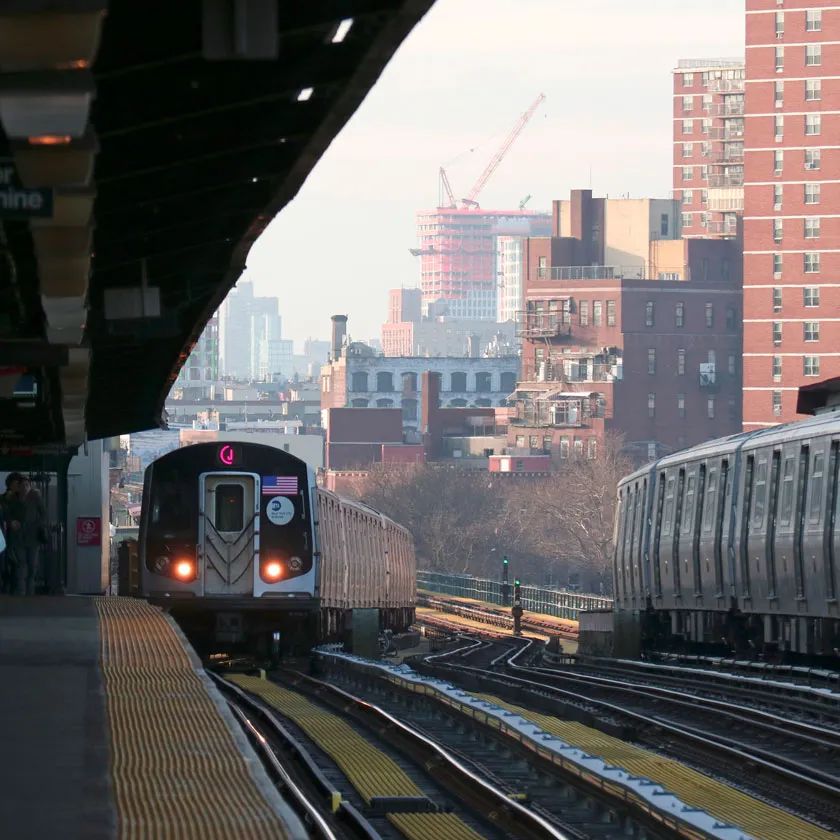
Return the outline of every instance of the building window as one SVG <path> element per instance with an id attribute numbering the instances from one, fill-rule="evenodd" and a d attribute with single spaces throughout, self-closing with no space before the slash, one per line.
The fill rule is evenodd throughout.
<path id="1" fill-rule="evenodd" d="M 543 452 L 547 454 L 551 454 L 552 448 L 553 439 L 551 435 L 543 437 Z"/>
<path id="2" fill-rule="evenodd" d="M 804 191 L 805 189 L 805 194 L 804 198 L 805 204 L 815 205 L 820 203 L 821 185 L 819 184 L 805 184 Z"/>
<path id="3" fill-rule="evenodd" d="M 692 223 L 692 215 L 689 213 L 683 213 L 681 220 L 683 229 L 691 227 Z"/>
<path id="4" fill-rule="evenodd" d="M 701 191 L 701 203 L 704 207 L 708 205 L 708 189 L 704 187 Z"/>
<path id="5" fill-rule="evenodd" d="M 775 13 L 775 31 L 777 39 L 781 39 L 784 34 L 784 12 L 780 11 Z"/>
<path id="6" fill-rule="evenodd" d="M 774 134 L 776 142 L 783 139 L 784 131 L 784 116 L 780 115 L 776 115 L 774 120 L 775 124 Z"/>
<path id="7" fill-rule="evenodd" d="M 805 308 L 814 308 L 820 306 L 820 291 L 819 287 L 804 287 L 804 304 Z"/>
<path id="8" fill-rule="evenodd" d="M 708 179 L 709 168 L 708 165 L 702 165 L 700 168 L 701 172 L 700 177 L 703 182 L 707 181 Z"/>
<path id="9" fill-rule="evenodd" d="M 804 269 L 805 273 L 819 273 L 820 269 L 820 256 L 819 252 L 806 252 L 804 255 Z"/>
<path id="10" fill-rule="evenodd" d="M 781 416 L 782 412 L 782 391 L 772 391 L 772 408 L 774 416 Z"/>
<path id="11" fill-rule="evenodd" d="M 648 328 L 654 326 L 654 302 L 648 301 L 645 308 L 645 324 Z"/>
<path id="12" fill-rule="evenodd" d="M 573 445 L 574 449 L 574 454 L 576 458 L 581 458 L 583 455 L 583 440 L 575 437 Z"/>
<path id="13" fill-rule="evenodd" d="M 694 72 L 687 72 L 682 74 L 683 86 L 687 88 L 690 88 L 694 86 Z"/>
<path id="14" fill-rule="evenodd" d="M 731 398 L 728 402 L 728 415 L 730 420 L 737 420 L 737 410 L 736 401 Z"/>
<path id="15" fill-rule="evenodd" d="M 606 303 L 606 308 L 607 326 L 616 326 L 616 316 L 615 301 L 609 300 Z"/>
<path id="16" fill-rule="evenodd" d="M 806 45 L 806 66 L 817 66 L 821 65 L 821 44 Z"/>
<path id="17" fill-rule="evenodd" d="M 784 47 L 777 46 L 775 50 L 775 66 L 776 72 L 781 72 L 784 68 Z"/>
<path id="18" fill-rule="evenodd" d="M 774 173 L 778 175 L 782 174 L 784 161 L 784 150 L 775 150 L 774 155 Z"/>
<path id="19" fill-rule="evenodd" d="M 773 219 L 773 235 L 775 243 L 780 243 L 783 238 L 783 219 Z"/>
<path id="20" fill-rule="evenodd" d="M 587 446 L 587 457 L 594 460 L 597 456 L 597 442 L 596 438 L 592 437 L 588 439 Z"/>
<path id="21" fill-rule="evenodd" d="M 689 113 L 693 111 L 693 105 L 694 97 L 690 95 L 682 97 L 682 105 L 684 113 Z"/>
<path id="22" fill-rule="evenodd" d="M 819 322 L 808 321 L 810 322 L 804 322 L 803 326 L 804 342 L 818 342 L 820 337 L 820 326 Z"/>
<path id="23" fill-rule="evenodd" d="M 685 375 L 686 352 L 683 348 L 678 351 L 678 375 Z"/>
<path id="24" fill-rule="evenodd" d="M 772 372 L 773 380 L 777 382 L 781 381 L 782 373 L 782 356 L 773 356 L 772 361 Z"/>
<path id="25" fill-rule="evenodd" d="M 782 341 L 782 322 L 772 322 L 772 338 L 774 346 L 780 346 Z"/>
<path id="26" fill-rule="evenodd" d="M 783 202 L 783 186 L 777 183 L 774 187 L 774 210 L 781 210 Z"/>
<path id="27" fill-rule="evenodd" d="M 679 301 L 676 305 L 675 313 L 676 317 L 676 328 L 684 328 L 684 303 Z"/>
<path id="28" fill-rule="evenodd" d="M 488 372 L 478 372 L 476 375 L 476 386 L 475 388 L 476 392 L 487 393 L 492 391 L 492 375 Z"/>
<path id="29" fill-rule="evenodd" d="M 773 254 L 773 272 L 775 277 L 779 278 L 782 276 L 783 258 L 782 254 Z"/>
<path id="30" fill-rule="evenodd" d="M 560 459 L 568 459 L 570 452 L 570 441 L 568 437 L 560 437 Z"/>
<path id="31" fill-rule="evenodd" d="M 364 392 L 368 391 L 368 373 L 356 371 L 352 373 L 351 380 L 351 390 L 354 392 Z"/>
<path id="32" fill-rule="evenodd" d="M 736 376 L 736 356 L 733 354 L 729 354 L 728 359 L 728 371 L 731 376 Z"/>
<path id="33" fill-rule="evenodd" d="M 705 303 L 705 320 L 707 328 L 710 328 L 714 326 L 714 303 Z"/>
<path id="34" fill-rule="evenodd" d="M 543 256 L 538 258 L 538 279 L 545 279 L 547 276 L 547 257 Z"/>
<path id="35" fill-rule="evenodd" d="M 811 79 L 806 80 L 805 97 L 806 101 L 815 101 L 821 99 L 821 79 Z"/>
<path id="36" fill-rule="evenodd" d="M 715 398 L 710 396 L 707 400 L 707 414 L 708 418 L 713 419 L 715 416 Z"/>
<path id="37" fill-rule="evenodd" d="M 805 117 L 805 134 L 810 136 L 821 135 L 821 114 L 807 114 Z"/>
<path id="38" fill-rule="evenodd" d="M 726 311 L 726 330 L 732 330 L 736 328 L 736 310 L 732 307 L 728 307 Z"/>
<path id="39" fill-rule="evenodd" d="M 777 313 L 781 312 L 782 308 L 782 289 L 777 287 L 772 289 L 773 303 L 773 312 Z"/>
<path id="40" fill-rule="evenodd" d="M 820 218 L 806 218 L 804 221 L 804 238 L 814 239 L 820 237 Z"/>
<path id="41" fill-rule="evenodd" d="M 653 418 L 655 415 L 655 393 L 648 393 L 648 414 L 649 418 Z"/>
<path id="42" fill-rule="evenodd" d="M 377 386 L 377 391 L 382 392 L 392 392 L 395 390 L 393 382 L 393 374 L 390 372 L 380 372 L 376 374 Z"/>
<path id="43" fill-rule="evenodd" d="M 805 149 L 805 170 L 819 170 L 821 167 L 821 149 Z M 819 187 L 819 184 L 811 186 L 815 186 Z"/>
<path id="44" fill-rule="evenodd" d="M 517 449 L 525 449 L 525 435 L 517 435 L 515 439 L 515 445 Z"/>
<path id="45" fill-rule="evenodd" d="M 588 326 L 589 322 L 589 301 L 579 301 L 579 310 L 580 326 Z"/>
<path id="46" fill-rule="evenodd" d="M 655 375 L 656 371 L 656 351 L 653 347 L 648 350 L 648 375 Z"/>
<path id="47" fill-rule="evenodd" d="M 602 326 L 602 301 L 593 301 L 593 322 L 594 326 Z"/>
<path id="48" fill-rule="evenodd" d="M 466 372 L 452 372 L 450 375 L 450 391 L 460 393 L 467 392 L 467 376 Z M 535 366 L 538 372 L 542 360 L 542 356 L 540 352 L 535 352 Z M 543 348 L 537 348 L 537 351 L 541 351 Z"/>
<path id="49" fill-rule="evenodd" d="M 689 158 L 693 157 L 693 143 L 687 142 L 682 144 L 682 158 Z"/>
<path id="50" fill-rule="evenodd" d="M 822 9 L 806 10 L 806 31 L 821 31 L 822 27 Z"/>
<path id="51" fill-rule="evenodd" d="M 684 190 L 682 194 L 682 201 L 683 205 L 691 205 L 693 202 L 693 190 Z"/>
<path id="52" fill-rule="evenodd" d="M 784 89 L 784 81 L 779 80 L 775 82 L 775 107 L 783 107 Z"/>
<path id="53" fill-rule="evenodd" d="M 804 356 L 803 371 L 805 377 L 815 377 L 820 375 L 820 356 Z"/>
<path id="54" fill-rule="evenodd" d="M 685 394 L 678 394 L 677 404 L 679 417 L 684 419 L 685 415 Z"/>
<path id="55" fill-rule="evenodd" d="M 693 167 L 689 166 L 683 166 L 682 169 L 682 175 L 683 181 L 689 181 L 693 180 Z"/>
<path id="56" fill-rule="evenodd" d="M 682 134 L 693 134 L 694 128 L 694 121 L 691 119 L 684 119 L 682 122 Z"/>

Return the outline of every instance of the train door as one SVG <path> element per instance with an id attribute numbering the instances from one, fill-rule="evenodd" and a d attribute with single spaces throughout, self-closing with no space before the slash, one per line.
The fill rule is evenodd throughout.
<path id="1" fill-rule="evenodd" d="M 258 548 L 256 499 L 259 489 L 254 475 L 219 473 L 201 475 L 203 508 L 199 530 L 199 551 L 204 564 L 204 596 L 224 596 L 249 595 L 253 593 L 255 556 Z"/>

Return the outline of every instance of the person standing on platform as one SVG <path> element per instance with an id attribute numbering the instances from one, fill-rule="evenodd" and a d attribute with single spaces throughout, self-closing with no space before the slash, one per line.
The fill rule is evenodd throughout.
<path id="1" fill-rule="evenodd" d="M 6 482 L 7 491 L 2 500 L 3 513 L 7 524 L 6 539 L 6 569 L 10 586 L 11 594 L 23 594 L 24 587 L 20 585 L 25 578 L 25 569 L 21 569 L 21 564 L 25 562 L 25 553 L 23 539 L 23 530 L 25 519 L 25 503 L 21 497 L 22 485 L 25 477 L 16 471 L 7 475 Z"/>
<path id="2" fill-rule="evenodd" d="M 29 478 L 24 478 L 21 483 L 20 497 L 24 504 L 23 537 L 23 549 L 24 561 L 20 570 L 19 587 L 25 590 L 25 595 L 35 595 L 35 583 L 43 548 L 47 542 L 47 512 L 40 492 L 32 486 Z"/>

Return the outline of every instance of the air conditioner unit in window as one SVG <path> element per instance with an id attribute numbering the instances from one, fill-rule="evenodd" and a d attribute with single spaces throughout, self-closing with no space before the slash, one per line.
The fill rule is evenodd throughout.
<path id="1" fill-rule="evenodd" d="M 782 208 L 782 204 L 780 203 L 775 203 L 774 206 L 774 211 L 780 211 Z"/>
<path id="2" fill-rule="evenodd" d="M 778 176 L 782 175 L 783 170 L 781 169 L 775 169 L 774 171 L 774 175 Z"/>

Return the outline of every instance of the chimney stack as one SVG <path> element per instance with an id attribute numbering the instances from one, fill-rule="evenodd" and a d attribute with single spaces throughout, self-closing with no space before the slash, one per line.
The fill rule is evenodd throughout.
<path id="1" fill-rule="evenodd" d="M 333 361 L 337 361 L 341 356 L 341 351 L 347 331 L 347 323 L 348 317 L 345 315 L 334 315 L 332 318 L 332 357 Z"/>

